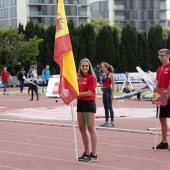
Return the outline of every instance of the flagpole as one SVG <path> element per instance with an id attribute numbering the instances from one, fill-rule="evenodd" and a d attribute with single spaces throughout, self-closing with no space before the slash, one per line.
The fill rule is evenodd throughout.
<path id="1" fill-rule="evenodd" d="M 158 112 L 157 117 L 156 128 L 155 139 L 154 146 L 154 150 L 156 150 L 157 143 L 158 131 L 158 126 L 160 114 L 160 106 L 158 106 Z"/>
<path id="2" fill-rule="evenodd" d="M 77 144 L 76 133 L 75 124 L 74 111 L 73 106 L 73 102 L 71 102 L 71 107 L 72 117 L 72 121 L 73 131 L 74 141 L 75 153 L 76 161 L 78 161 L 78 153 Z"/>

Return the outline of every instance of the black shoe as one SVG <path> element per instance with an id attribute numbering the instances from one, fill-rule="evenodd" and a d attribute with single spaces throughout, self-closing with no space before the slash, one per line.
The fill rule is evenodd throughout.
<path id="1" fill-rule="evenodd" d="M 97 154 L 95 157 L 92 153 L 92 151 L 89 156 L 83 159 L 85 160 L 82 161 L 86 162 L 91 161 L 98 161 Z"/>
<path id="2" fill-rule="evenodd" d="M 82 156 L 78 157 L 78 161 L 84 161 L 84 159 L 89 157 L 89 155 L 88 155 L 84 152 Z"/>
<path id="3" fill-rule="evenodd" d="M 168 143 L 164 143 L 162 142 L 156 146 L 156 149 L 169 149 L 169 147 Z M 151 148 L 154 149 L 154 147 Z"/>
<path id="4" fill-rule="evenodd" d="M 35 100 L 38 101 L 40 99 L 38 98 Z"/>
<path id="5" fill-rule="evenodd" d="M 33 99 L 28 100 L 31 101 L 33 101 Z"/>

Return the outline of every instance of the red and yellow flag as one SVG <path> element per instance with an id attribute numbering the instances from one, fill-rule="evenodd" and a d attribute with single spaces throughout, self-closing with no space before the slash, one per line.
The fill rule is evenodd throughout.
<path id="1" fill-rule="evenodd" d="M 63 0 L 58 0 L 58 6 L 56 24 L 55 44 L 54 49 L 54 61 L 59 65 L 60 69 L 60 78 L 59 93 L 61 97 L 66 104 L 69 104 L 72 100 L 78 96 L 79 92 L 78 88 L 78 84 L 76 70 L 74 59 L 72 51 L 72 47 L 69 33 L 67 23 L 65 12 L 64 3 L 63 5 Z"/>

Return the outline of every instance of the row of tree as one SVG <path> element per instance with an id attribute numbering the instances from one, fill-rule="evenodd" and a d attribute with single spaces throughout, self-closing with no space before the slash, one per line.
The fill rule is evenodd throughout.
<path id="1" fill-rule="evenodd" d="M 140 32 L 133 26 L 129 24 L 125 25 L 121 30 L 118 23 L 114 24 L 114 26 L 109 26 L 109 20 L 101 18 L 96 20 L 92 19 L 91 23 L 86 24 L 82 24 L 76 29 L 72 20 L 68 21 L 68 24 L 76 66 L 78 69 L 79 61 L 83 58 L 88 58 L 94 67 L 98 63 L 105 61 L 114 67 L 115 72 L 136 72 L 136 66 L 140 66 L 145 71 L 156 71 L 157 67 L 160 65 L 158 57 L 158 50 L 162 48 L 166 48 L 170 49 L 170 32 L 168 29 L 164 29 L 159 25 L 152 25 L 148 32 Z M 45 26 L 40 26 L 30 21 L 25 28 L 20 23 L 18 29 L 11 28 L 6 30 L 2 28 L 0 30 L 0 66 L 9 66 L 11 73 L 15 75 L 20 66 L 24 66 L 28 70 L 31 65 L 36 63 L 38 66 L 38 74 L 40 74 L 45 65 L 49 63 L 52 74 L 59 74 L 59 67 L 53 60 L 55 33 L 55 25 Z"/>

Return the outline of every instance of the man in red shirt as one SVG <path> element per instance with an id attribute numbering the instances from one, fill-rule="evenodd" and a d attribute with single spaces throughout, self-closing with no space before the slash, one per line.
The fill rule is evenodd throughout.
<path id="1" fill-rule="evenodd" d="M 159 57 L 161 64 L 162 62 L 162 66 L 160 66 L 157 70 L 156 81 L 156 88 L 167 88 L 168 90 L 168 94 L 167 99 L 168 97 L 167 105 L 161 105 L 160 108 L 160 119 L 162 134 L 162 139 L 161 143 L 156 146 L 157 149 L 168 149 L 169 147 L 167 140 L 168 125 L 167 124 L 167 118 L 170 118 L 170 61 L 169 63 L 170 51 L 167 49 L 162 49 L 158 51 L 158 59 Z"/>
<path id="2" fill-rule="evenodd" d="M 10 77 L 11 80 L 12 78 L 9 72 L 8 72 L 6 67 L 4 67 L 3 72 L 1 74 L 2 83 L 4 84 L 4 94 L 3 92 L 4 96 L 6 91 L 7 94 L 8 96 L 7 90 L 6 90 L 8 81 L 8 77 Z"/>

